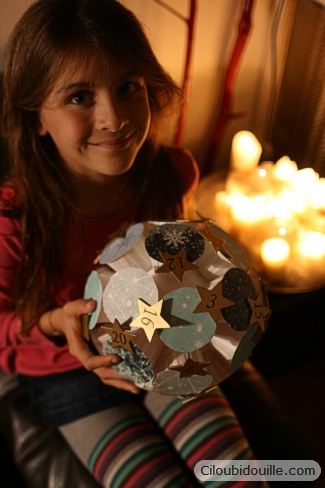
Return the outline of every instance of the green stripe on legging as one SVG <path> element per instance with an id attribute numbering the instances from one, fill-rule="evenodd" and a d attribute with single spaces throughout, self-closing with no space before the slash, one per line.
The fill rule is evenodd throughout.
<path id="1" fill-rule="evenodd" d="M 156 457 L 167 452 L 166 445 L 163 445 L 160 440 L 156 445 L 152 444 L 135 452 L 130 456 L 128 454 L 127 459 L 125 470 L 120 470 L 114 477 L 111 487 L 123 487 L 128 479 L 130 474 L 136 472 L 137 469 L 150 461 Z M 158 481 L 160 476 L 165 474 L 160 471 L 159 466 L 158 466 L 154 473 L 156 476 Z"/>
<path id="2" fill-rule="evenodd" d="M 219 389 L 207 396 L 197 397 L 197 399 L 189 400 L 189 402 L 187 403 L 180 399 L 176 399 L 169 404 L 161 414 L 158 419 L 159 425 L 166 425 L 170 420 L 173 416 L 179 412 L 180 408 L 184 407 L 184 409 L 192 403 L 192 401 L 210 399 L 212 399 L 225 408 L 229 409 L 229 406 L 222 392 Z"/>
<path id="3" fill-rule="evenodd" d="M 100 438 L 92 451 L 87 463 L 90 470 L 92 471 L 94 470 L 97 459 L 105 447 L 109 442 L 112 439 L 119 433 L 132 425 L 137 422 L 142 423 L 147 423 L 148 419 L 146 416 L 141 414 L 142 415 L 135 415 L 129 418 L 124 418 L 103 434 L 104 435 Z"/>
<path id="4" fill-rule="evenodd" d="M 199 445 L 203 444 L 207 437 L 211 436 L 212 431 L 215 435 L 223 431 L 227 430 L 227 427 L 237 425 L 239 424 L 232 419 L 231 418 L 231 422 L 224 422 L 225 417 L 223 417 L 217 421 L 212 421 L 205 425 L 199 430 L 195 432 L 193 436 L 191 437 L 182 445 L 181 450 L 182 457 L 187 457 L 191 452 L 199 447 Z"/>

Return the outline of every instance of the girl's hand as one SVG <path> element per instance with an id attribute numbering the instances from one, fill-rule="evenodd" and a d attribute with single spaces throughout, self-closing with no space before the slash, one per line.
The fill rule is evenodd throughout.
<path id="1" fill-rule="evenodd" d="M 39 328 L 47 336 L 64 335 L 68 343 L 70 353 L 77 358 L 86 369 L 95 373 L 101 380 L 105 384 L 134 393 L 138 393 L 139 389 L 131 382 L 125 379 L 110 366 L 117 364 L 120 360 L 119 356 L 112 354 L 104 356 L 93 354 L 82 336 L 82 326 L 80 316 L 93 311 L 96 307 L 96 302 L 92 300 L 79 299 L 79 300 L 67 302 L 64 306 L 45 313 L 41 316 L 39 323 Z"/>

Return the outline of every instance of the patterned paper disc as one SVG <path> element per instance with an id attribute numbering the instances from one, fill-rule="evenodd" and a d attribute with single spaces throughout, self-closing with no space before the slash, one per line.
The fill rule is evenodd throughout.
<path id="1" fill-rule="evenodd" d="M 125 268 L 112 276 L 103 293 L 103 307 L 107 316 L 113 323 L 116 318 L 122 324 L 131 318 L 135 319 L 139 313 L 137 300 L 140 298 L 150 305 L 158 302 L 158 289 L 152 277 L 146 272 L 139 268 Z"/>
<path id="2" fill-rule="evenodd" d="M 222 315 L 229 325 L 236 330 L 242 331 L 249 328 L 252 311 L 248 301 L 248 298 L 256 299 L 256 291 L 253 283 L 250 277 L 244 270 L 238 268 L 234 268 L 227 271 L 222 282 L 222 290 L 224 297 L 225 297 L 235 302 L 237 304 L 222 309 Z"/>
<path id="3" fill-rule="evenodd" d="M 215 225 L 208 224 L 208 229 L 212 232 L 219 238 L 224 240 L 226 245 L 227 249 L 231 255 L 231 258 L 228 258 L 237 266 L 246 269 L 250 269 L 250 262 L 246 254 L 242 248 L 238 245 L 237 241 L 219 227 Z"/>
<path id="4" fill-rule="evenodd" d="M 179 372 L 167 370 L 157 374 L 152 382 L 153 388 L 156 391 L 164 394 L 177 395 L 194 395 L 198 394 L 207 389 L 210 385 L 213 379 L 211 375 L 207 374 L 203 376 L 199 375 L 194 375 L 190 377 L 184 377 L 180 378 Z"/>
<path id="5" fill-rule="evenodd" d="M 139 347 L 134 344 L 132 346 L 134 350 L 134 354 L 121 347 L 112 347 L 110 337 L 103 345 L 103 355 L 116 354 L 121 358 L 121 362 L 118 364 L 113 366 L 114 369 L 125 378 L 138 384 L 145 384 L 153 378 L 154 372 L 151 364 L 149 360 L 141 350 Z"/>
<path id="6" fill-rule="evenodd" d="M 85 287 L 84 296 L 85 299 L 92 299 L 96 300 L 97 304 L 96 308 L 93 312 L 89 314 L 90 318 L 88 325 L 89 329 L 93 329 L 96 325 L 100 311 L 100 305 L 102 298 L 102 287 L 100 279 L 98 274 L 96 271 L 92 271 L 88 277 Z"/>
<path id="7" fill-rule="evenodd" d="M 210 342 L 216 330 L 216 325 L 210 314 L 205 312 L 192 314 L 201 299 L 199 294 L 195 288 L 181 288 L 171 292 L 164 296 L 164 310 L 170 310 L 171 317 L 164 316 L 165 320 L 171 325 L 171 328 L 163 330 L 159 333 L 162 341 L 169 347 L 174 350 L 181 352 L 190 352 L 200 348 Z"/>
<path id="8" fill-rule="evenodd" d="M 124 238 L 118 238 L 110 243 L 103 251 L 99 260 L 100 264 L 105 264 L 113 261 L 117 259 L 128 251 L 135 243 L 143 232 L 145 226 L 141 223 L 137 223 L 128 229 Z"/>
<path id="9" fill-rule="evenodd" d="M 205 246 L 204 238 L 201 235 L 194 227 L 182 224 L 163 224 L 152 229 L 147 236 L 145 244 L 148 253 L 150 257 L 160 262 L 164 262 L 159 252 L 165 252 L 174 255 L 185 249 L 188 250 L 186 254 L 188 261 L 193 262 L 199 258 L 203 254 Z"/>

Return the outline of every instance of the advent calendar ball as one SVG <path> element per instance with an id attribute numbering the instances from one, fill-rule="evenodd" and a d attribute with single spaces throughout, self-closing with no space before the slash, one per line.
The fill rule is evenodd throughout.
<path id="1" fill-rule="evenodd" d="M 84 297 L 96 299 L 97 305 L 96 310 L 88 316 L 89 337 L 100 354 L 118 354 L 122 360 L 114 367 L 122 376 L 134 382 L 138 387 L 171 395 L 192 396 L 198 395 L 216 386 L 238 369 L 247 358 L 263 333 L 270 313 L 268 302 L 259 278 L 243 251 L 234 239 L 210 221 L 186 221 L 136 223 L 118 233 L 106 246 L 97 260 L 99 264 L 89 275 L 85 288 Z"/>

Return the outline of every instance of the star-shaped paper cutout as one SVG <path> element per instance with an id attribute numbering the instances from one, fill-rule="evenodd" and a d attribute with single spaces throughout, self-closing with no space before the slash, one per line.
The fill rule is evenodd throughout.
<path id="1" fill-rule="evenodd" d="M 181 365 L 177 366 L 171 366 L 167 369 L 178 371 L 179 371 L 180 375 L 180 378 L 193 376 L 194 375 L 199 375 L 203 376 L 207 373 L 206 372 L 202 370 L 207 366 L 211 364 L 211 362 L 199 362 L 195 361 L 190 358 L 187 358 L 185 362 Z"/>
<path id="2" fill-rule="evenodd" d="M 161 315 L 163 300 L 161 300 L 152 305 L 148 305 L 146 302 L 141 299 L 138 299 L 139 315 L 137 318 L 130 323 L 130 327 L 143 328 L 149 342 L 151 342 L 154 334 L 157 329 L 161 329 L 170 328 L 170 326 L 164 319 Z"/>
<path id="3" fill-rule="evenodd" d="M 131 342 L 133 338 L 137 337 L 137 334 L 132 333 L 123 329 L 117 319 L 115 319 L 113 326 L 114 327 L 110 327 L 106 325 L 102 325 L 101 328 L 106 331 L 112 338 L 112 344 L 111 344 L 113 348 L 121 347 L 127 350 L 132 354 L 134 354 L 134 351 Z"/>
<path id="4" fill-rule="evenodd" d="M 219 251 L 227 257 L 232 258 L 231 254 L 226 247 L 226 242 L 224 239 L 218 238 L 206 225 L 205 228 L 201 230 L 200 231 L 200 232 L 204 238 L 205 237 L 212 245 L 215 252 Z"/>
<path id="5" fill-rule="evenodd" d="M 186 271 L 198 269 L 199 267 L 187 260 L 186 252 L 187 253 L 186 249 L 184 249 L 176 254 L 171 254 L 167 252 L 159 252 L 164 262 L 162 266 L 156 270 L 156 273 L 172 273 L 179 282 L 181 282 L 184 274 Z"/>
<path id="6" fill-rule="evenodd" d="M 265 321 L 270 314 L 271 312 L 270 308 L 267 307 L 264 303 L 262 293 L 260 292 L 257 297 L 258 298 L 254 299 L 248 298 L 248 301 L 251 308 L 252 312 L 250 320 L 250 325 L 257 323 L 258 323 L 264 331 L 264 327 Z"/>
<path id="7" fill-rule="evenodd" d="M 200 286 L 196 286 L 198 292 L 201 298 L 201 300 L 193 311 L 193 313 L 204 312 L 208 312 L 211 316 L 213 320 L 217 323 L 218 321 L 221 309 L 236 304 L 232 301 L 223 296 L 222 291 L 222 280 L 216 286 L 211 289 L 208 289 Z"/>

